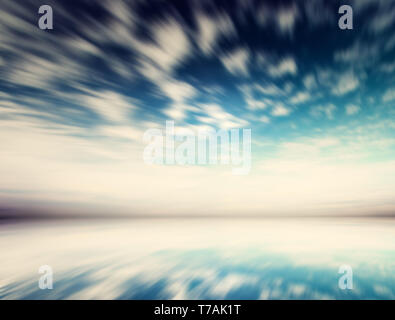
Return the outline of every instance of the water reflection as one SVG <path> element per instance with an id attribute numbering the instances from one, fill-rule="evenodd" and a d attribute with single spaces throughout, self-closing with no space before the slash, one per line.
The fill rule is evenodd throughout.
<path id="1" fill-rule="evenodd" d="M 45 224 L 11 225 L 0 227 L 0 299 L 6 299 L 395 299 L 395 226 L 392 221 L 374 220 L 240 220 L 190 220 L 180 221 L 164 220 L 134 220 L 118 222 L 49 223 Z M 38 267 L 47 264 L 54 269 L 54 290 L 39 290 L 38 285 Z M 344 264 L 352 265 L 354 289 L 341 291 L 338 286 L 338 267 Z"/>

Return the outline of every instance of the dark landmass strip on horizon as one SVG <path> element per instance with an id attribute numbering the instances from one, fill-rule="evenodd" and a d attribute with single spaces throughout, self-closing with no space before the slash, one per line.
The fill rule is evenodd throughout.
<path id="1" fill-rule="evenodd" d="M 307 214 L 247 214 L 229 214 L 225 215 L 215 214 L 193 214 L 185 215 L 175 214 L 176 215 L 163 214 L 96 214 L 56 213 L 48 211 L 35 209 L 31 210 L 10 208 L 0 208 L 0 224 L 6 224 L 22 222 L 50 221 L 67 220 L 122 220 L 145 219 L 178 219 L 182 220 L 195 219 L 221 219 L 225 220 L 234 219 L 290 219 L 301 218 L 305 219 L 340 218 L 386 218 L 391 219 L 395 218 L 395 212 L 390 213 L 364 214 L 347 214 L 337 215 L 321 214 L 317 215 Z"/>

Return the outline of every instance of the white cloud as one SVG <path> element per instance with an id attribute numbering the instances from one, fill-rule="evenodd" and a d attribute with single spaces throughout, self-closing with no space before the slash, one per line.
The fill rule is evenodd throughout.
<path id="1" fill-rule="evenodd" d="M 242 127 L 249 123 L 245 120 L 235 116 L 227 112 L 220 106 L 216 104 L 205 104 L 201 106 L 202 110 L 205 114 L 204 118 L 200 120 L 202 120 L 206 123 L 216 124 L 219 128 L 224 129 L 229 129 L 233 128 Z"/>
<path id="2" fill-rule="evenodd" d="M 147 59 L 152 63 L 159 66 L 163 70 L 169 71 L 183 60 L 190 52 L 190 43 L 181 25 L 176 20 L 171 20 L 163 22 L 157 22 L 152 28 L 153 35 L 155 43 L 151 43 L 133 40 L 134 47 L 138 50 L 141 56 Z"/>
<path id="3" fill-rule="evenodd" d="M 321 106 L 316 106 L 312 107 L 310 112 L 312 116 L 316 117 L 317 118 L 321 117 L 324 115 L 329 119 L 333 119 L 333 113 L 334 113 L 336 109 L 335 105 L 331 104 L 327 104 L 329 105 Z"/>
<path id="4" fill-rule="evenodd" d="M 280 77 L 289 74 L 295 75 L 297 72 L 297 66 L 294 59 L 292 57 L 288 57 L 283 59 L 276 65 L 271 65 L 268 70 L 269 74 L 274 77 Z"/>
<path id="5" fill-rule="evenodd" d="M 258 100 L 251 98 L 247 98 L 246 100 L 248 109 L 253 110 L 262 110 L 267 108 L 268 106 L 267 102 L 263 100 Z"/>
<path id="6" fill-rule="evenodd" d="M 228 71 L 236 75 L 241 74 L 248 75 L 249 52 L 247 49 L 242 48 L 238 48 L 229 54 L 226 55 L 221 57 L 221 61 L 224 65 Z"/>
<path id="7" fill-rule="evenodd" d="M 331 92 L 335 95 L 340 96 L 353 91 L 358 88 L 358 87 L 360 83 L 357 77 L 352 72 L 348 72 L 343 74 L 338 78 L 337 82 L 332 88 Z"/>
<path id="8" fill-rule="evenodd" d="M 171 119 L 176 120 L 183 120 L 185 119 L 187 115 L 187 111 L 191 110 L 191 107 L 185 104 L 181 103 L 172 103 L 171 106 L 163 110 L 163 113 Z"/>
<path id="9" fill-rule="evenodd" d="M 346 106 L 346 114 L 348 115 L 352 115 L 356 114 L 360 111 L 360 107 L 356 105 L 350 104 Z"/>
<path id="10" fill-rule="evenodd" d="M 379 68 L 382 72 L 387 73 L 393 73 L 395 70 L 395 62 L 391 62 L 393 63 L 386 63 L 382 64 Z"/>
<path id="11" fill-rule="evenodd" d="M 334 60 L 340 62 L 350 65 L 350 64 L 362 66 L 373 64 L 379 56 L 380 48 L 377 43 L 368 43 L 357 41 L 349 47 L 343 50 L 334 53 Z"/>
<path id="12" fill-rule="evenodd" d="M 283 94 L 283 90 L 276 85 L 272 83 L 270 84 L 263 85 L 259 84 L 256 84 L 255 87 L 256 89 L 264 94 L 268 95 L 277 96 Z"/>
<path id="13" fill-rule="evenodd" d="M 33 54 L 24 54 L 19 57 L 22 61 L 15 65 L 10 73 L 6 74 L 6 78 L 9 82 L 20 85 L 43 89 L 52 89 L 52 85 L 55 81 L 59 80 L 71 86 L 76 86 L 76 80 L 80 81 L 86 79 L 88 73 L 86 67 L 73 60 L 68 57 L 65 57 L 63 52 L 59 51 L 59 49 L 55 49 L 53 52 L 58 53 L 53 55 L 53 59 L 48 59 L 41 57 L 34 56 Z"/>
<path id="14" fill-rule="evenodd" d="M 237 274 L 228 274 L 221 279 L 217 279 L 214 283 L 210 290 L 211 295 L 220 297 L 225 299 L 227 295 L 230 291 L 234 290 L 244 285 L 253 284 L 257 283 L 258 277 L 249 276 Z"/>
<path id="15" fill-rule="evenodd" d="M 296 6 L 291 6 L 293 7 L 285 8 L 281 8 L 281 9 L 277 11 L 276 20 L 277 24 L 279 28 L 282 33 L 290 33 L 290 35 L 293 31 L 294 26 L 298 17 L 298 10 Z"/>
<path id="16" fill-rule="evenodd" d="M 130 121 L 130 112 L 135 109 L 135 106 L 129 102 L 126 97 L 114 92 L 110 91 L 104 91 L 102 92 L 95 92 L 90 95 L 81 96 L 81 104 L 85 107 L 90 109 L 101 116 L 105 120 L 112 122 L 126 122 Z"/>
<path id="17" fill-rule="evenodd" d="M 384 94 L 383 99 L 382 97 L 383 102 L 387 102 L 395 100 L 395 88 L 389 88 Z"/>
<path id="18" fill-rule="evenodd" d="M 79 54 L 88 53 L 95 55 L 99 55 L 100 54 L 100 50 L 98 48 L 88 41 L 82 38 L 72 37 L 73 38 L 66 39 L 65 42 L 67 43 L 67 47 L 71 49 Z"/>
<path id="19" fill-rule="evenodd" d="M 292 111 L 291 109 L 287 108 L 284 106 L 280 104 L 277 104 L 272 110 L 271 114 L 274 116 L 280 117 L 283 116 L 288 116 Z"/>
<path id="20" fill-rule="evenodd" d="M 309 93 L 307 92 L 300 92 L 290 99 L 290 102 L 293 104 L 298 104 L 303 103 L 311 99 L 311 97 Z"/>
<path id="21" fill-rule="evenodd" d="M 240 89 L 243 93 L 247 104 L 247 108 L 251 110 L 261 110 L 267 108 L 268 104 L 268 99 L 256 99 L 253 94 L 253 90 L 254 88 L 259 89 L 260 87 L 259 85 L 257 86 L 252 87 L 247 85 L 243 85 L 239 87 Z"/>
<path id="22" fill-rule="evenodd" d="M 259 121 L 264 123 L 266 124 L 270 123 L 270 118 L 266 116 L 263 116 L 259 118 Z"/>
<path id="23" fill-rule="evenodd" d="M 177 66 L 191 53 L 191 44 L 184 30 L 184 25 L 173 18 L 154 23 L 151 29 L 155 43 L 150 43 L 136 39 L 131 40 L 134 49 L 138 50 L 140 57 L 140 64 L 138 68 L 141 74 L 154 83 L 162 92 L 165 95 L 172 100 L 171 105 L 162 112 L 172 119 L 181 120 L 186 117 L 186 111 L 192 108 L 186 104 L 186 100 L 190 98 L 196 94 L 196 89 L 187 83 L 173 79 L 172 71 Z"/>
<path id="24" fill-rule="evenodd" d="M 304 76 L 303 82 L 305 87 L 310 90 L 315 88 L 317 84 L 316 81 L 315 76 L 311 74 Z"/>
<path id="25" fill-rule="evenodd" d="M 170 107 L 164 110 L 164 113 L 172 119 L 183 120 L 186 116 L 186 111 L 192 108 L 186 104 L 187 100 L 193 97 L 197 92 L 195 88 L 188 84 L 189 83 L 173 80 L 167 81 L 162 81 L 158 83 L 159 86 L 163 93 L 173 101 Z"/>
<path id="26" fill-rule="evenodd" d="M 173 81 L 168 81 L 160 84 L 160 87 L 163 92 L 170 98 L 176 102 L 181 102 L 191 97 L 196 94 L 196 90 L 192 86 L 185 82 L 178 81 L 172 80 Z"/>
<path id="27" fill-rule="evenodd" d="M 372 18 L 370 22 L 370 27 L 373 32 L 378 33 L 385 31 L 388 28 L 394 23 L 395 19 L 395 8 L 391 9 L 386 9 L 373 16 L 373 20 Z"/>
<path id="28" fill-rule="evenodd" d="M 20 85 L 24 85 L 49 91 L 53 89 L 53 84 L 60 81 L 67 86 L 76 88 L 82 81 L 94 79 L 99 83 L 104 80 L 96 76 L 95 71 L 78 58 L 90 55 L 108 58 L 105 53 L 100 47 L 95 45 L 95 41 L 110 43 L 123 39 L 123 45 L 130 43 L 134 38 L 130 36 L 132 22 L 122 28 L 119 33 L 111 29 L 112 25 L 95 24 L 95 19 L 89 26 L 85 23 L 85 19 L 79 19 L 59 4 L 56 10 L 57 17 L 69 22 L 81 31 L 82 36 L 61 35 L 54 37 L 49 33 L 43 32 L 38 28 L 32 28 L 32 18 L 30 5 L 21 4 L 11 1 L 5 1 L 0 26 L 2 30 L 0 47 L 4 48 L 13 55 L 13 59 L 9 61 L 9 68 L 10 72 L 6 72 L 5 77 L 6 81 Z M 120 60 L 115 56 L 111 56 L 112 62 L 108 66 L 118 65 Z M 91 31 L 93 24 L 96 28 L 95 32 Z M 114 68 L 115 72 L 122 69 Z M 129 18 L 129 22 L 134 20 Z"/>
<path id="29" fill-rule="evenodd" d="M 198 26 L 199 33 L 197 38 L 197 42 L 202 51 L 206 54 L 212 53 L 215 47 L 216 42 L 221 34 L 227 36 L 234 34 L 235 30 L 233 24 L 231 20 L 225 13 L 219 14 L 214 17 L 209 17 L 207 14 L 199 13 L 196 18 Z"/>

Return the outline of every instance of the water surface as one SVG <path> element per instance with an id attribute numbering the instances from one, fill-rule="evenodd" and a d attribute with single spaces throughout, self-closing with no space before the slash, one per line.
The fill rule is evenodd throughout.
<path id="1" fill-rule="evenodd" d="M 395 299 L 395 223 L 390 220 L 378 219 L 343 219 L 321 219 L 314 220 L 302 219 L 184 219 L 158 219 L 114 221 L 57 222 L 5 225 L 0 226 L 0 299 Z M 38 269 L 42 264 L 51 266 L 54 273 L 53 290 L 41 290 L 38 286 Z M 353 290 L 341 290 L 338 285 L 339 276 L 338 270 L 341 265 L 350 265 L 353 271 Z"/>

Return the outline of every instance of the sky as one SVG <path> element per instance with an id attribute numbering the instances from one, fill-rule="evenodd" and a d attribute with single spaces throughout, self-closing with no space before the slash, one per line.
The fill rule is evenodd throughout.
<path id="1" fill-rule="evenodd" d="M 46 209 L 50 213 L 156 215 L 335 215 L 362 214 L 374 215 L 394 213 L 395 203 L 395 0 L 306 1 L 196 0 L 170 1 L 86 1 L 45 1 L 53 10 L 53 30 L 40 30 L 38 25 L 40 1 L 1 0 L 0 9 L 0 208 Z M 163 128 L 166 120 L 172 120 L 178 129 L 252 129 L 252 167 L 247 175 L 233 175 L 230 167 L 222 165 L 149 165 L 143 161 L 144 132 L 151 128 Z M 344 3 L 353 8 L 353 30 L 340 30 L 338 9 Z"/>

